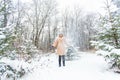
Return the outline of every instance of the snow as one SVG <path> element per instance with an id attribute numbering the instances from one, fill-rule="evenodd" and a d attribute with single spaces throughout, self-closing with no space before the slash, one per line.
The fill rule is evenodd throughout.
<path id="1" fill-rule="evenodd" d="M 106 56 L 106 55 L 110 55 L 110 52 L 101 50 L 96 51 L 96 54 Z"/>
<path id="2" fill-rule="evenodd" d="M 102 56 L 98 56 L 98 55 L 92 53 L 80 52 L 80 59 L 78 60 L 70 61 L 66 61 L 66 66 L 64 67 L 58 67 L 58 61 L 57 63 L 58 59 L 57 61 L 58 56 L 55 54 L 51 54 L 47 56 L 43 56 L 38 62 L 39 63 L 34 63 L 37 65 L 33 67 L 35 68 L 34 69 L 33 72 L 30 73 L 26 75 L 20 79 L 18 80 L 118 80 L 120 79 L 120 75 L 111 71 L 108 70 L 108 66 L 107 62 L 105 62 L 104 58 Z M 48 64 L 44 67 L 39 64 L 41 63 Z"/>
<path id="3" fill-rule="evenodd" d="M 120 49 L 114 49 L 110 52 L 113 53 L 115 53 L 119 55 L 120 55 Z"/>
<path id="4" fill-rule="evenodd" d="M 15 69 L 19 69 L 21 67 L 26 68 L 31 65 L 29 64 L 28 63 L 23 61 L 24 60 L 19 61 L 21 60 L 10 60 L 6 58 L 4 58 L 0 60 L 0 62 L 6 63 L 6 64 L 11 66 L 11 67 Z"/>
<path id="5" fill-rule="evenodd" d="M 0 39 L 2 39 L 6 38 L 5 35 L 0 35 Z"/>

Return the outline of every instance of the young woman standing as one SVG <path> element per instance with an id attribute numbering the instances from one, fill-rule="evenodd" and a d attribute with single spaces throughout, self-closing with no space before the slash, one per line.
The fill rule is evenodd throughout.
<path id="1" fill-rule="evenodd" d="M 59 57 L 58 59 L 59 65 L 59 67 L 61 67 L 61 64 L 62 62 L 64 67 L 65 65 L 65 53 L 66 47 L 65 49 L 66 44 L 65 37 L 64 39 L 63 34 L 59 34 L 58 38 L 55 40 L 52 46 L 56 48 L 57 50 L 56 54 L 57 53 Z"/>

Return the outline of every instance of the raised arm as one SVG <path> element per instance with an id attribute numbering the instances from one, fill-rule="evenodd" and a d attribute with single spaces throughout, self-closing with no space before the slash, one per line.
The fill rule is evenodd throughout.
<path id="1" fill-rule="evenodd" d="M 52 46 L 56 48 L 58 44 L 58 39 L 55 39 L 55 40 L 52 45 Z"/>

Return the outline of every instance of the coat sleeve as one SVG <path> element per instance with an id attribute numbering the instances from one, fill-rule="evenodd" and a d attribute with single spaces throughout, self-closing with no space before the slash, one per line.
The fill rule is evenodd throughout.
<path id="1" fill-rule="evenodd" d="M 52 47 L 53 45 L 56 49 L 58 43 L 58 39 L 57 39 L 53 42 Z"/>

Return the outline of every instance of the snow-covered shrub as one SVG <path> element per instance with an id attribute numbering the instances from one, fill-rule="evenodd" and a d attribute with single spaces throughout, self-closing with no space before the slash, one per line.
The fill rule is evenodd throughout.
<path id="1" fill-rule="evenodd" d="M 112 49 L 109 53 L 109 54 L 105 56 L 106 60 L 111 64 L 111 68 L 116 68 L 120 69 L 120 49 Z"/>
<path id="2" fill-rule="evenodd" d="M 116 49 L 116 48 L 107 44 L 100 42 L 92 41 L 90 42 L 94 44 L 91 45 L 96 47 L 95 48 L 99 49 L 95 52 L 99 55 L 105 56 L 104 57 L 105 59 L 108 63 L 111 69 L 119 69 L 120 71 L 120 49 Z M 102 46 L 102 47 L 101 48 L 101 46 Z"/>
<path id="3" fill-rule="evenodd" d="M 6 78 L 12 78 L 13 79 L 22 77 L 25 73 L 25 71 L 22 67 L 18 70 L 19 69 L 15 69 L 11 66 L 5 63 L 0 63 L 0 73 L 2 74 L 0 74 L 2 78 L 3 74 Z"/>
<path id="4" fill-rule="evenodd" d="M 110 53 L 112 54 L 108 55 L 105 56 L 106 60 L 106 62 L 107 60 L 110 65 L 110 68 L 116 68 L 120 69 L 120 55 L 119 55 L 115 53 Z"/>
<path id="5" fill-rule="evenodd" d="M 13 40 L 14 42 L 15 37 L 13 33 L 13 29 L 9 26 L 8 27 L 2 28 L 0 28 L 0 55 L 5 54 L 5 52 L 13 49 L 12 44 Z"/>
<path id="6" fill-rule="evenodd" d="M 35 53 L 39 53 L 39 52 L 35 45 L 34 46 L 31 40 L 25 40 L 24 45 L 25 47 L 26 45 L 26 49 L 25 49 L 27 53 L 27 54 L 32 55 L 37 54 Z"/>
<path id="7" fill-rule="evenodd" d="M 66 56 L 66 60 L 73 60 L 77 59 L 78 55 L 77 52 L 73 46 L 69 46 L 66 53 L 67 53 Z"/>
<path id="8" fill-rule="evenodd" d="M 25 70 L 21 68 L 18 72 L 15 68 L 14 70 L 10 65 L 6 65 L 2 67 L 6 68 L 5 69 L 5 73 L 4 71 L 3 75 L 6 75 L 6 78 L 13 78 L 13 79 L 22 77 L 25 73 Z"/>
<path id="9" fill-rule="evenodd" d="M 4 80 L 6 79 L 10 79 L 15 80 L 22 77 L 29 72 L 32 68 L 29 67 L 29 64 L 22 61 L 21 63 L 21 61 L 13 60 L 3 59 L 2 61 L 1 59 L 0 66 L 0 80 L 2 80 L 4 77 Z"/>
<path id="10" fill-rule="evenodd" d="M 25 56 L 24 57 L 24 58 L 26 61 L 30 59 L 36 55 L 34 54 L 37 54 L 41 52 L 36 48 L 35 44 L 34 46 L 31 40 L 24 40 L 23 44 L 19 46 L 18 50 L 17 48 L 18 52 L 17 53 Z"/>

